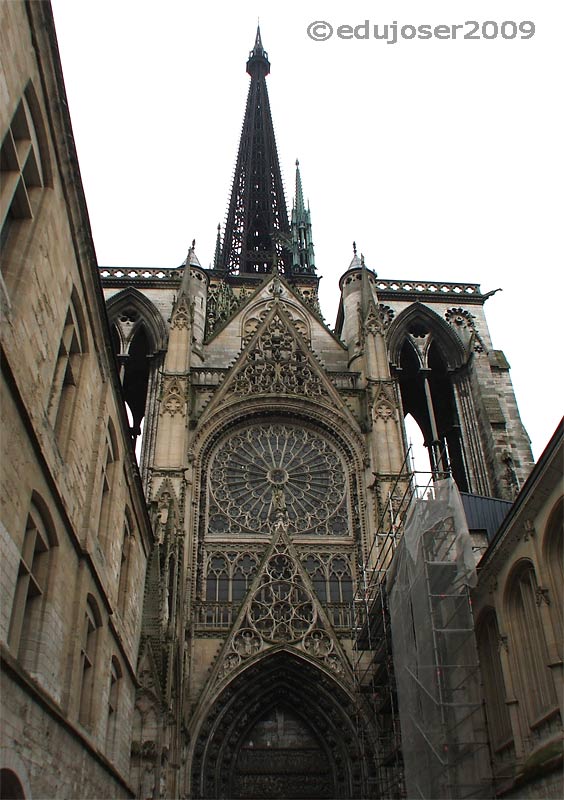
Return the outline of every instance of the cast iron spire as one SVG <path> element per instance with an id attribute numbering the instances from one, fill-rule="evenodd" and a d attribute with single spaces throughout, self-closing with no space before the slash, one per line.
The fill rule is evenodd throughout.
<path id="1" fill-rule="evenodd" d="M 272 272 L 273 263 L 277 261 L 280 272 L 285 275 L 291 273 L 291 253 L 281 245 L 291 246 L 290 230 L 265 78 L 271 72 L 268 56 L 262 45 L 259 26 L 257 29 L 256 40 L 247 62 L 247 72 L 251 78 L 230 200 L 224 232 L 220 269 L 231 274 L 259 274 Z"/>

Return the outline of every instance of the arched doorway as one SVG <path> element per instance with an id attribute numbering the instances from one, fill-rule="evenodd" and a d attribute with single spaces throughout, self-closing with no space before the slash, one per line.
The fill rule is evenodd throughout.
<path id="1" fill-rule="evenodd" d="M 0 800 L 25 800 L 26 796 L 24 790 L 20 781 L 16 774 L 11 770 L 6 768 L 0 769 Z"/>
<path id="2" fill-rule="evenodd" d="M 233 774 L 231 784 L 233 798 L 290 798 L 306 796 L 310 798 L 325 798 L 334 796 L 334 780 L 328 754 L 309 723 L 299 711 L 283 704 L 273 706 L 249 728 L 235 755 Z"/>
<path id="3" fill-rule="evenodd" d="M 235 800 L 258 800 L 266 797 L 290 800 L 349 798 L 359 799 L 367 796 L 367 787 L 375 773 L 373 748 L 365 746 L 372 740 L 351 695 L 340 682 L 308 660 L 289 650 L 282 649 L 262 658 L 238 674 L 221 693 L 213 704 L 198 731 L 193 753 L 191 797 L 196 798 L 231 798 Z"/>

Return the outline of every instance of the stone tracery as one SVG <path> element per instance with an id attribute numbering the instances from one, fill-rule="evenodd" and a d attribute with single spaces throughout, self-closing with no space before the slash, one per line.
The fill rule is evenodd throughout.
<path id="1" fill-rule="evenodd" d="M 221 443 L 212 458 L 209 485 L 209 532 L 214 534 L 235 533 L 269 533 L 278 513 L 285 514 L 290 534 L 347 535 L 346 510 L 346 481 L 342 461 L 334 446 L 326 438 L 304 428 L 282 424 L 252 426 L 232 434 Z"/>

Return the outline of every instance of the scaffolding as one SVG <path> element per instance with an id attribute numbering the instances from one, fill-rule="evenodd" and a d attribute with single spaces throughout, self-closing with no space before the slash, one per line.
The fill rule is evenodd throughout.
<path id="1" fill-rule="evenodd" d="M 379 523 L 370 562 L 374 566 L 364 568 L 355 600 L 355 635 L 353 655 L 355 679 L 365 707 L 373 717 L 378 731 L 378 787 L 374 795 L 383 798 L 418 798 L 459 800 L 492 796 L 487 741 L 480 696 L 480 679 L 469 589 L 475 582 L 475 562 L 462 504 L 454 480 L 446 476 L 410 474 L 409 478 L 400 477 L 390 492 L 390 503 Z"/>

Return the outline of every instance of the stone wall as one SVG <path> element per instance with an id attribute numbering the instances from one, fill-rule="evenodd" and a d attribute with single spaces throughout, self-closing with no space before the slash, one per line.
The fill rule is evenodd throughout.
<path id="1" fill-rule="evenodd" d="M 152 535 L 111 349 L 102 294 L 70 125 L 51 12 L 48 3 L 13 3 L 0 6 L 0 48 L 11 57 L 3 61 L 3 90 L 0 114 L 3 155 L 1 180 L 7 212 L 0 221 L 3 253 L 0 292 L 2 308 L 2 448 L 0 489 L 2 553 L 0 612 L 0 642 L 2 658 L 2 768 L 12 769 L 34 798 L 131 796 L 128 784 L 131 734 L 146 566 Z"/>

